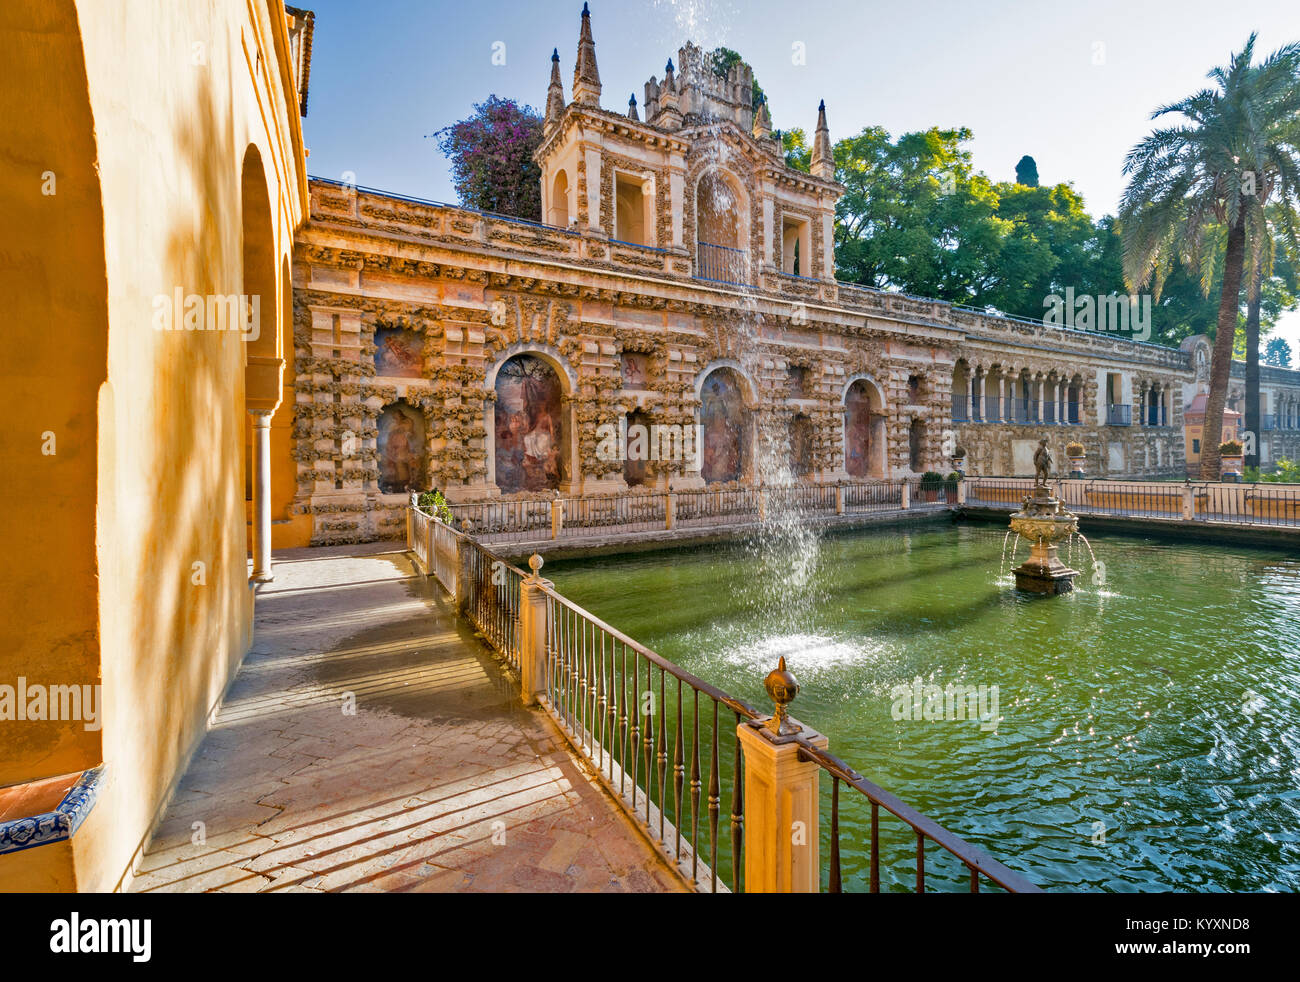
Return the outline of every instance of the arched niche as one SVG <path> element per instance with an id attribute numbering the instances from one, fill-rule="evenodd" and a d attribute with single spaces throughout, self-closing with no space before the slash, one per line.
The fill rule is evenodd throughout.
<path id="1" fill-rule="evenodd" d="M 385 406 L 378 419 L 377 449 L 378 453 L 379 490 L 387 495 L 427 489 L 426 433 L 424 415 L 403 400 Z"/>
<path id="2" fill-rule="evenodd" d="M 750 412 L 745 403 L 743 378 L 737 370 L 728 366 L 713 368 L 703 377 L 700 388 L 701 407 L 700 416 L 703 443 L 701 455 L 701 475 L 706 484 L 723 483 L 740 480 L 747 472 L 752 450 L 752 429 Z"/>
<path id="3" fill-rule="evenodd" d="M 798 412 L 791 418 L 789 440 L 789 469 L 792 476 L 799 479 L 811 477 L 813 471 L 813 458 L 814 428 L 810 416 Z"/>
<path id="4" fill-rule="evenodd" d="M 926 424 L 921 418 L 912 418 L 909 428 L 909 465 L 911 470 L 918 473 L 924 470 L 925 464 L 925 450 Z"/>
<path id="5" fill-rule="evenodd" d="M 654 434 L 651 417 L 643 410 L 636 410 L 628 414 L 623 478 L 630 487 L 642 486 L 650 482 L 650 459 Z"/>
<path id="6" fill-rule="evenodd" d="M 515 354 L 503 362 L 495 373 L 494 440 L 494 472 L 496 486 L 505 494 L 559 489 L 570 477 L 570 441 L 564 406 L 565 387 L 551 360 L 535 352 Z"/>
<path id="7" fill-rule="evenodd" d="M 844 395 L 844 452 L 845 470 L 849 477 L 860 479 L 884 478 L 885 440 L 885 422 L 883 398 L 877 384 L 867 376 L 860 376 L 850 380 Z"/>

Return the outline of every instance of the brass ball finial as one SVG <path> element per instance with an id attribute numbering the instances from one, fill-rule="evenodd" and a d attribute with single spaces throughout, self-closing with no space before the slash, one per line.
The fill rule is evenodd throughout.
<path id="1" fill-rule="evenodd" d="M 780 656 L 778 667 L 767 675 L 764 682 L 765 688 L 775 705 L 775 712 L 766 725 L 771 732 L 779 736 L 787 736 L 799 732 L 801 728 L 789 718 L 787 708 L 794 700 L 800 688 L 795 676 L 787 670 L 784 656 Z"/>
<path id="2" fill-rule="evenodd" d="M 543 558 L 538 554 L 534 553 L 530 557 L 528 562 L 529 566 L 532 571 L 534 576 L 537 576 L 544 563 Z"/>

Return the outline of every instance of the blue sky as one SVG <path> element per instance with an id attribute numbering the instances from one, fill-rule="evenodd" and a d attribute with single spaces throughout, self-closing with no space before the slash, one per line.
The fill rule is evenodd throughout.
<path id="1" fill-rule="evenodd" d="M 705 48 L 727 45 L 747 58 L 766 92 L 776 128 L 814 127 L 818 100 L 825 98 L 833 140 L 877 124 L 896 134 L 935 125 L 971 128 L 974 165 L 995 180 L 1010 180 L 1021 154 L 1034 156 L 1043 183 L 1073 182 L 1093 214 L 1113 213 L 1123 186 L 1122 157 L 1150 128 L 1150 111 L 1205 86 L 1205 74 L 1258 30 L 1261 53 L 1300 39 L 1299 0 L 1092 0 L 1021 2 L 933 0 L 847 2 L 843 0 L 596 0 L 591 6 L 605 108 L 622 110 L 688 38 Z M 552 48 L 559 48 L 566 97 L 570 97 L 581 0 L 436 0 L 307 0 L 316 15 L 309 108 L 305 129 L 311 174 L 337 178 L 350 170 L 361 185 L 454 202 L 447 166 L 428 134 L 466 114 L 490 92 L 544 107 Z M 1300 314 L 1291 314 L 1281 327 L 1300 356 Z M 493 62 L 502 43 L 505 64 Z"/>

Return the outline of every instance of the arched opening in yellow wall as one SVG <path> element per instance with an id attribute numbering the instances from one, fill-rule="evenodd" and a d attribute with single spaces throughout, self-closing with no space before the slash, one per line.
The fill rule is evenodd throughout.
<path id="1" fill-rule="evenodd" d="M 0 12 L 0 59 L 11 82 L 0 87 L 0 119 L 4 120 L 6 150 L 1 160 L 0 285 L 6 298 L 5 338 L 10 355 L 0 369 L 0 386 L 6 395 L 6 473 L 0 494 L 6 529 L 6 589 L 0 592 L 0 679 L 11 683 L 21 675 L 71 685 L 96 685 L 101 675 L 97 533 L 108 556 L 114 555 L 116 523 L 113 474 L 101 462 L 111 462 L 112 401 L 107 379 L 109 321 L 103 203 L 97 163 L 98 151 L 77 7 L 73 0 L 6 0 Z M 78 723 L 54 720 L 0 725 L 0 788 L 90 768 L 101 761 L 101 733 Z"/>

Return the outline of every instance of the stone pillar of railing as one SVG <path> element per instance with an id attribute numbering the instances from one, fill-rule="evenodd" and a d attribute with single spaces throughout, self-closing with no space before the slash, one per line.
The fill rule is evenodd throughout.
<path id="1" fill-rule="evenodd" d="M 670 530 L 675 528 L 676 495 L 671 486 L 666 496 L 665 513 L 665 529 Z"/>
<path id="2" fill-rule="evenodd" d="M 845 510 L 845 497 L 843 485 L 837 484 L 835 488 L 835 515 L 843 515 Z"/>
<path id="3" fill-rule="evenodd" d="M 904 511 L 910 509 L 910 483 L 904 478 L 901 489 L 901 507 Z"/>
<path id="4" fill-rule="evenodd" d="M 1183 489 L 1182 504 L 1182 512 L 1184 520 L 1190 521 L 1194 519 L 1195 513 L 1194 490 L 1190 485 L 1185 485 Z"/>
<path id="5" fill-rule="evenodd" d="M 539 575 L 544 560 L 540 555 L 534 554 L 529 559 L 531 574 L 520 582 L 520 622 L 519 626 L 520 652 L 519 656 L 521 695 L 524 705 L 536 705 L 538 694 L 545 691 L 547 624 L 547 612 L 545 588 L 550 588 L 554 585 Z"/>
<path id="6" fill-rule="evenodd" d="M 800 760 L 800 744 L 793 739 L 796 735 L 819 749 L 828 748 L 828 739 L 790 718 L 785 710 L 798 692 L 798 684 L 781 659 L 777 669 L 768 675 L 764 683 L 777 708 L 772 718 L 739 724 L 737 732 L 744 760 L 743 799 L 745 830 L 744 857 L 745 891 L 752 893 L 816 893 L 820 886 L 819 825 L 819 764 Z"/>
<path id="7" fill-rule="evenodd" d="M 551 531 L 553 539 L 557 539 L 560 535 L 563 525 L 563 502 L 557 493 L 556 497 L 551 500 Z"/>
<path id="8" fill-rule="evenodd" d="M 967 484 L 964 479 L 957 482 L 957 504 L 960 506 L 964 506 L 967 502 Z"/>
<path id="9" fill-rule="evenodd" d="M 758 495 L 758 518 L 760 522 L 766 522 L 768 510 L 768 493 L 766 487 L 760 487 Z"/>
<path id="10" fill-rule="evenodd" d="M 408 505 L 406 513 L 407 547 L 408 552 L 414 552 L 415 545 L 414 524 L 414 511 L 418 506 L 418 492 L 412 491 L 408 493 Z"/>

